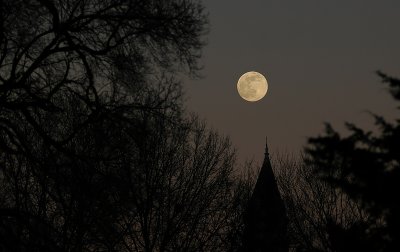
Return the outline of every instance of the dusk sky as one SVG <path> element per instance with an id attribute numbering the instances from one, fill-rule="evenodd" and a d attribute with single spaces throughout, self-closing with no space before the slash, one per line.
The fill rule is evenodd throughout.
<path id="1" fill-rule="evenodd" d="M 400 0 L 167 0 L 0 0 L 0 251 L 97 251 L 196 252 L 319 251 L 323 252 L 372 251 L 387 252 L 400 251 L 400 200 L 393 192 L 400 191 Z M 267 136 L 269 155 L 264 155 Z"/>
<path id="2" fill-rule="evenodd" d="M 287 151 L 297 153 L 301 151 L 308 137 L 323 133 L 323 122 L 331 122 L 335 128 L 342 131 L 344 121 L 353 122 L 364 128 L 372 129 L 373 121 L 366 111 L 371 111 L 391 119 L 395 118 L 396 106 L 374 72 L 379 69 L 392 76 L 400 76 L 400 35 L 398 31 L 400 2 L 395 0 L 375 1 L 370 0 L 334 1 L 319 1 L 315 0 L 293 1 L 216 1 L 208 0 L 203 2 L 209 14 L 210 32 L 206 38 L 208 43 L 203 51 L 202 64 L 204 68 L 201 79 L 188 81 L 185 86 L 188 109 L 197 113 L 212 127 L 222 134 L 229 135 L 238 151 L 239 159 L 253 158 L 258 162 L 262 161 L 266 136 L 268 136 L 271 153 Z M 256 71 L 265 75 L 269 84 L 268 94 L 259 102 L 247 102 L 238 95 L 236 85 L 240 76 L 247 71 Z"/>

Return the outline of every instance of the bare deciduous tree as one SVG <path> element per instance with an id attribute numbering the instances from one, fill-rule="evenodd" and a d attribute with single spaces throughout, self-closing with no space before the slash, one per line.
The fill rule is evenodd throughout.
<path id="1" fill-rule="evenodd" d="M 181 70 L 196 74 L 198 67 L 197 59 L 202 45 L 201 37 L 205 30 L 206 18 L 201 4 L 188 0 L 156 1 L 120 0 L 74 0 L 60 1 L 46 0 L 18 1 L 1 1 L 0 10 L 0 198 L 0 250 L 19 251 L 236 251 L 240 246 L 239 238 L 242 227 L 242 210 L 249 196 L 252 182 L 235 171 L 235 153 L 228 140 L 209 130 L 195 118 L 188 119 L 182 107 L 180 83 L 176 81 L 175 74 Z"/>
<path id="2" fill-rule="evenodd" d="M 91 250 L 128 251 L 236 251 L 241 243 L 236 240 L 240 235 L 242 224 L 242 211 L 250 194 L 253 183 L 235 170 L 235 153 L 227 138 L 222 138 L 206 129 L 205 125 L 196 119 L 185 119 L 184 112 L 178 109 L 138 110 L 121 107 L 117 110 L 111 110 L 83 128 L 65 145 L 79 155 L 72 155 L 47 144 L 35 130 L 26 125 L 23 132 L 30 146 L 30 155 L 5 152 L 1 157 L 2 166 L 0 182 L 3 186 L 0 195 L 1 220 L 0 237 L 6 249 L 34 250 L 81 251 Z M 67 96 L 56 102 L 69 110 L 61 116 L 54 116 L 50 113 L 42 115 L 48 127 L 62 135 L 67 125 L 78 123 L 81 109 L 77 104 L 75 96 Z M 144 100 L 151 104 L 158 99 L 173 103 L 180 92 L 177 85 L 175 91 L 165 92 L 164 86 L 174 91 L 174 84 L 163 84 L 158 91 L 147 93 Z"/>
<path id="3" fill-rule="evenodd" d="M 62 150 L 68 141 L 83 127 L 94 120 L 105 110 L 121 106 L 130 106 L 134 109 L 150 109 L 142 104 L 141 93 L 146 90 L 160 78 L 167 78 L 178 69 L 186 68 L 195 73 L 198 66 L 197 61 L 202 44 L 201 36 L 204 32 L 206 18 L 201 5 L 189 0 L 162 1 L 114 0 L 70 0 L 56 1 L 50 0 L 10 1 L 1 1 L 0 31 L 0 128 L 2 149 L 13 152 L 26 151 L 20 125 L 28 124 L 48 143 Z M 54 114 L 64 113 L 65 109 L 55 102 L 67 94 L 73 95 L 82 108 L 80 122 L 76 127 L 65 131 L 63 135 L 55 136 L 51 129 L 43 129 L 41 112 L 50 112 Z M 157 109 L 164 105 L 161 100 L 155 105 Z"/>
<path id="4" fill-rule="evenodd" d="M 293 249 L 301 251 L 336 251 L 333 229 L 336 227 L 347 229 L 353 228 L 361 222 L 367 221 L 369 217 L 356 202 L 352 200 L 344 193 L 340 190 L 332 186 L 327 181 L 323 180 L 316 174 L 311 166 L 306 164 L 301 156 L 299 159 L 289 155 L 278 155 L 274 160 L 275 172 L 279 186 L 287 208 L 289 217 L 289 231 L 291 246 Z M 340 170 L 335 170 L 335 176 L 340 176 Z"/>

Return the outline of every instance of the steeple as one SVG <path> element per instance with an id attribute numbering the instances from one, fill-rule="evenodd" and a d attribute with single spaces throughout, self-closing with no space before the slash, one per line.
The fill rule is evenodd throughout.
<path id="1" fill-rule="evenodd" d="M 265 153 L 264 162 L 267 157 L 268 157 L 269 160 L 268 142 L 268 138 L 266 135 L 266 142 L 265 149 Z"/>
<path id="2" fill-rule="evenodd" d="M 244 251 L 250 252 L 257 251 L 288 252 L 287 235 L 287 220 L 285 207 L 280 195 L 272 168 L 269 156 L 268 144 L 266 139 L 265 155 L 262 167 L 259 174 L 252 196 L 249 202 L 245 216 Z"/>

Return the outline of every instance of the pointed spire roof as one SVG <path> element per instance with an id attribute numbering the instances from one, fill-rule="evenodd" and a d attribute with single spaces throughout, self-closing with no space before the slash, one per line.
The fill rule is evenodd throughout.
<path id="1" fill-rule="evenodd" d="M 251 198 L 246 213 L 246 223 L 244 241 L 245 250 L 250 252 L 255 251 L 273 251 L 284 252 L 288 251 L 286 235 L 287 221 L 286 213 L 284 204 L 281 198 L 270 161 L 267 139 L 266 138 L 265 155 L 264 160 Z"/>
<path id="2" fill-rule="evenodd" d="M 265 151 L 264 160 L 259 174 L 255 188 L 253 194 L 254 198 L 256 194 L 259 197 L 267 193 L 268 194 L 274 194 L 279 193 L 276 182 L 271 163 L 270 161 L 268 145 L 268 139 L 266 136 Z"/>
<path id="3" fill-rule="evenodd" d="M 266 135 L 266 139 L 265 152 L 265 158 L 268 156 L 269 157 L 268 142 L 268 138 Z"/>

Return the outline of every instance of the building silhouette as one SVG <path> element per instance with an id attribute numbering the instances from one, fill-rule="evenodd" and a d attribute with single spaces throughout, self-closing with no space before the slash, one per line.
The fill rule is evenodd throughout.
<path id="1" fill-rule="evenodd" d="M 264 161 L 258 177 L 257 182 L 247 208 L 245 215 L 245 225 L 243 245 L 243 251 L 254 252 L 268 251 L 275 252 L 288 252 L 287 227 L 287 217 L 285 207 L 282 199 L 280 195 L 270 161 L 268 149 L 268 145 L 266 142 L 265 154 Z"/>

